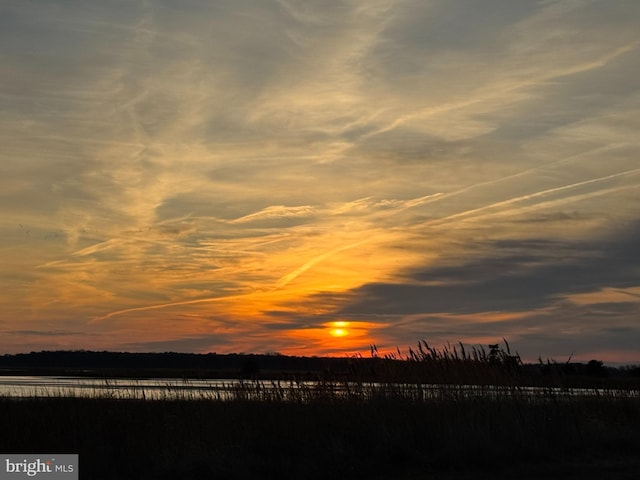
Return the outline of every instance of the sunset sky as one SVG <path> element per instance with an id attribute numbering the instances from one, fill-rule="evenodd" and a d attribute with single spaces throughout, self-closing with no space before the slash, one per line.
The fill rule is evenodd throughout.
<path id="1" fill-rule="evenodd" d="M 449 342 L 486 345 L 506 339 L 527 360 L 545 358 L 640 363 L 640 1 L 633 0 L 7 0 L 0 7 L 0 353 L 61 349 L 205 352 L 278 352 L 295 355 L 368 355 L 371 343 L 383 351 L 405 350 L 423 339 L 436 346 Z"/>

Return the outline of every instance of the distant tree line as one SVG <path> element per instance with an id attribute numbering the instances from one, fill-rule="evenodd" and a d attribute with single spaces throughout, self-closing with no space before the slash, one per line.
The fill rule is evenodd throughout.
<path id="1" fill-rule="evenodd" d="M 640 366 L 606 367 L 602 361 L 592 360 L 586 363 L 570 362 L 561 363 L 550 360 L 525 365 L 517 355 L 496 345 L 490 345 L 488 350 L 478 347 L 465 350 L 464 346 L 440 349 L 431 348 L 426 342 L 421 342 L 416 350 L 409 349 L 409 355 L 379 355 L 374 345 L 370 357 L 300 357 L 283 355 L 276 352 L 264 354 L 204 354 L 171 352 L 155 353 L 140 353 L 76 350 L 70 351 L 44 351 L 0 356 L 0 374 L 66 375 L 91 376 L 222 378 L 316 380 L 325 378 L 383 382 L 404 381 L 422 383 L 504 383 L 574 385 L 584 384 L 593 385 L 618 382 L 640 384 Z"/>
<path id="2" fill-rule="evenodd" d="M 160 353 L 144 353 L 74 350 L 72 351 L 46 351 L 16 354 L 7 354 L 0 356 L 0 373 L 11 373 L 10 370 L 31 371 L 35 373 L 61 372 L 78 375 L 99 373 L 116 375 L 120 372 L 128 375 L 155 376 L 154 372 L 161 376 L 172 373 L 198 377 L 257 377 L 260 372 L 267 374 L 271 372 L 299 374 L 304 373 L 330 372 L 337 373 L 347 370 L 352 360 L 347 358 L 313 357 L 299 357 L 287 356 L 276 353 L 260 354 L 223 354 L 209 353 L 205 354 L 166 352 Z"/>

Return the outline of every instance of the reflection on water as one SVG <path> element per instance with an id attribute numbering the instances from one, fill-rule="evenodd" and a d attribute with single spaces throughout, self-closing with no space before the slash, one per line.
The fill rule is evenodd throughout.
<path id="1" fill-rule="evenodd" d="M 324 395 L 334 398 L 347 397 L 370 398 L 384 396 L 409 398 L 414 400 L 483 397 L 520 396 L 543 398 L 556 398 L 560 396 L 640 396 L 640 391 L 607 389 L 474 385 L 381 384 L 377 383 L 293 381 L 253 381 L 210 379 L 205 380 L 168 378 L 158 379 L 137 379 L 33 376 L 0 376 L 0 396 L 16 398 L 35 397 L 71 397 L 133 399 L 163 399 L 167 400 L 184 399 L 200 400 L 204 399 L 219 400 L 244 399 L 249 400 L 283 400 L 302 401 L 320 398 Z"/>
<path id="2" fill-rule="evenodd" d="M 208 380 L 165 378 L 161 379 L 88 378 L 83 377 L 15 376 L 0 376 L 0 396 L 11 397 L 94 397 L 156 399 L 201 398 L 224 399 L 229 396 L 229 392 L 234 388 L 234 382 L 227 380 Z"/>

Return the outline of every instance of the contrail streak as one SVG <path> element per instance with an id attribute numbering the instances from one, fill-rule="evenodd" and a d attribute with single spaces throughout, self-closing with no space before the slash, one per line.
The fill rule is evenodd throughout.
<path id="1" fill-rule="evenodd" d="M 461 222 L 473 220 L 484 219 L 492 217 L 509 216 L 519 213 L 527 212 L 562 204 L 569 202 L 573 202 L 601 196 L 617 192 L 636 188 L 640 188 L 640 185 L 628 185 L 626 186 L 614 187 L 607 189 L 594 191 L 587 193 L 566 197 L 554 200 L 550 200 L 532 205 L 520 207 L 503 211 L 482 214 L 477 216 L 459 220 Z"/>
<path id="2" fill-rule="evenodd" d="M 371 240 L 371 238 L 366 238 L 366 239 L 333 249 L 310 260 L 292 272 L 282 277 L 276 287 L 281 288 L 285 286 L 293 280 L 320 262 L 336 254 L 349 249 L 354 248 Z"/>
<path id="3" fill-rule="evenodd" d="M 391 131 L 399 126 L 417 118 L 425 118 L 462 109 L 498 99 L 504 103 L 505 93 L 527 89 L 555 79 L 564 77 L 602 67 L 618 57 L 635 49 L 640 42 L 636 41 L 602 55 L 594 60 L 553 71 L 553 70 L 523 81 L 515 82 L 511 85 L 505 85 L 499 84 L 485 91 L 480 91 L 476 95 L 464 100 L 446 103 L 417 110 L 394 119 L 386 125 L 381 126 L 375 130 L 363 135 L 362 139 Z"/>
<path id="4" fill-rule="evenodd" d="M 221 297 L 213 297 L 190 300 L 161 304 L 157 304 L 114 311 L 92 319 L 88 323 L 90 324 L 100 322 L 108 319 L 114 317 L 129 313 L 152 310 L 157 310 L 177 306 L 189 305 L 214 302 L 244 297 L 250 294 L 248 293 L 244 294 Z"/>
<path id="5" fill-rule="evenodd" d="M 100 322 L 118 316 L 129 313 L 153 310 L 158 310 L 171 307 L 216 302 L 245 297 L 252 294 L 250 293 L 236 295 L 219 297 L 213 297 L 159 304 L 131 308 L 114 311 L 98 317 L 93 318 L 89 322 L 90 324 Z M 339 247 L 314 258 L 292 272 L 281 278 L 276 287 L 281 288 L 283 287 L 318 263 L 338 253 L 358 246 L 369 241 L 369 238 L 363 240 Z"/>
<path id="6" fill-rule="evenodd" d="M 640 168 L 630 170 L 597 178 L 574 183 L 521 196 L 515 197 L 509 199 L 473 209 L 468 210 L 439 219 L 437 219 L 427 222 L 429 224 L 437 224 L 443 222 L 449 223 L 451 221 L 460 218 L 471 216 L 480 212 L 492 209 L 510 205 L 532 199 L 542 197 L 559 192 L 619 177 L 640 173 Z"/>
<path id="7" fill-rule="evenodd" d="M 405 205 L 396 209 L 398 211 L 417 206 L 444 200 L 448 198 L 460 195 L 474 189 L 499 183 L 542 170 L 548 169 L 555 166 L 571 162 L 587 154 L 592 154 L 598 152 L 603 152 L 615 147 L 607 146 L 597 148 L 581 152 L 568 157 L 553 161 L 508 175 L 501 177 L 472 184 L 451 192 L 445 193 L 438 193 L 421 197 L 417 199 L 406 202 Z"/>

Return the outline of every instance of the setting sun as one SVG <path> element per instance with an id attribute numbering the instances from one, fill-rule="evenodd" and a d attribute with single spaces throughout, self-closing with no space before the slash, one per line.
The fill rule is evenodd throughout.
<path id="1" fill-rule="evenodd" d="M 349 326 L 349 322 L 343 321 L 330 322 L 329 326 L 332 327 L 329 332 L 331 336 L 338 337 L 342 337 L 347 336 L 350 332 L 345 328 Z"/>
<path id="2" fill-rule="evenodd" d="M 341 328 L 335 328 L 330 331 L 330 334 L 335 337 L 342 337 L 348 335 L 349 332 L 345 329 Z"/>

